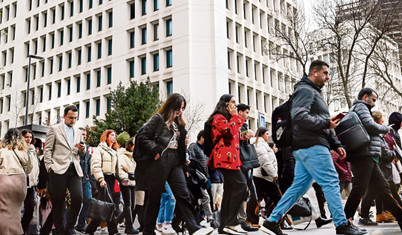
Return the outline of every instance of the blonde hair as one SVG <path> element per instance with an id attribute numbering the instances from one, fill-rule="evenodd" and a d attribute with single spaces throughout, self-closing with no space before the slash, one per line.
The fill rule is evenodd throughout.
<path id="1" fill-rule="evenodd" d="M 383 116 L 381 112 L 377 111 L 373 111 L 372 114 L 372 116 L 375 122 L 378 123 L 381 119 Z"/>
<path id="2" fill-rule="evenodd" d="M 26 150 L 28 147 L 28 146 L 19 130 L 15 128 L 10 128 L 5 135 L 2 141 L 1 142 L 1 147 L 3 148 L 7 148 L 10 150 L 16 149 L 22 151 Z"/>

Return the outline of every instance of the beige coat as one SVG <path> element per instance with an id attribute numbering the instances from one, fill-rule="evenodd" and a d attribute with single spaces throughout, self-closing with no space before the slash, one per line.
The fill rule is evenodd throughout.
<path id="1" fill-rule="evenodd" d="M 8 148 L 1 148 L 0 151 L 0 174 L 10 175 L 30 173 L 32 169 L 32 165 L 31 158 L 28 157 L 28 155 L 27 151 L 23 151 L 15 150 L 15 154 L 13 150 L 9 150 Z M 18 155 L 17 159 L 16 153 Z M 19 162 L 18 158 L 21 160 Z M 22 162 L 22 167 L 21 165 Z"/>
<path id="2" fill-rule="evenodd" d="M 29 174 L 29 182 L 28 187 L 32 187 L 37 185 L 39 180 L 39 160 L 36 153 L 34 145 L 30 144 L 28 148 L 28 155 L 32 163 L 32 170 Z"/>
<path id="3" fill-rule="evenodd" d="M 104 178 L 104 174 L 111 174 L 115 175 L 116 171 L 117 164 L 117 160 L 116 151 L 108 147 L 106 143 L 103 142 L 102 141 L 94 151 L 91 157 L 91 169 L 92 173 L 97 181 L 101 182 Z"/>
<path id="4" fill-rule="evenodd" d="M 256 143 L 256 139 L 254 137 L 251 141 L 251 143 L 255 145 L 255 147 L 260 165 L 260 167 L 254 169 L 253 172 L 253 176 L 260 178 L 262 178 L 268 181 L 273 182 L 274 178 L 278 176 L 278 170 L 276 157 L 274 151 L 270 148 L 268 144 L 262 137 L 258 137 L 258 143 Z M 263 176 L 261 170 L 262 167 L 265 170 L 268 175 L 269 176 Z"/>
<path id="5" fill-rule="evenodd" d="M 118 173 L 117 177 L 121 183 L 124 180 L 128 180 L 128 174 L 127 172 L 131 173 L 135 173 L 136 163 L 134 160 L 132 155 L 133 153 L 128 151 L 124 148 L 121 148 L 117 150 L 118 164 Z M 135 186 L 135 180 L 130 180 L 130 186 Z M 124 167 L 127 171 L 123 170 Z"/>
<path id="6" fill-rule="evenodd" d="M 72 157 L 74 164 L 78 176 L 83 177 L 83 173 L 80 165 L 80 161 L 79 156 L 83 156 L 86 150 L 79 151 L 77 147 L 69 145 L 68 138 L 65 131 L 64 127 L 64 123 L 59 123 L 59 124 L 49 127 L 46 137 L 44 152 L 44 160 L 47 171 L 53 170 L 54 173 L 59 174 L 64 174 L 69 167 Z M 82 141 L 82 133 L 79 129 L 74 127 L 74 145 Z"/>

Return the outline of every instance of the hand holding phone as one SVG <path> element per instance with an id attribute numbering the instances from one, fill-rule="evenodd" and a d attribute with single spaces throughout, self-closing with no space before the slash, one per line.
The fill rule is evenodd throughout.
<path id="1" fill-rule="evenodd" d="M 338 115 L 333 118 L 333 120 L 335 120 L 339 119 L 340 120 L 344 118 L 345 116 L 345 114 L 343 113 L 339 113 Z"/>

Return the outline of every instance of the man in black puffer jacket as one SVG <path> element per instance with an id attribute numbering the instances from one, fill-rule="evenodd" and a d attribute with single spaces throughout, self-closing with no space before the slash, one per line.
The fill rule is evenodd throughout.
<path id="1" fill-rule="evenodd" d="M 386 126 L 375 123 L 370 111 L 375 105 L 378 96 L 376 92 L 370 88 L 363 88 L 358 95 L 358 100 L 354 102 L 351 110 L 357 114 L 367 132 L 370 136 L 370 143 L 366 146 L 355 151 L 348 153 L 351 162 L 353 175 L 354 174 L 353 187 L 345 206 L 344 210 L 347 218 L 353 218 L 361 199 L 365 194 L 369 186 L 374 187 L 379 196 L 383 201 L 385 207 L 389 209 L 392 214 L 397 220 L 402 231 L 402 209 L 396 200 L 392 197 L 388 183 L 384 177 L 378 164 L 381 155 L 382 141 L 380 134 L 385 134 L 389 132 L 391 128 Z M 364 224 L 364 221 L 359 221 Z"/>
<path id="2" fill-rule="evenodd" d="M 321 186 L 328 204 L 336 229 L 336 234 L 341 234 L 358 235 L 366 233 L 347 221 L 343 209 L 340 194 L 339 181 L 338 174 L 334 166 L 330 152 L 330 149 L 336 150 L 343 157 L 346 153 L 340 143 L 335 137 L 331 129 L 335 128 L 339 123 L 339 119 L 334 118 L 330 118 L 328 107 L 321 93 L 321 89 L 329 79 L 329 65 L 322 61 L 313 61 L 310 66 L 308 77 L 306 74 L 295 86 L 295 90 L 292 96 L 291 114 L 292 124 L 292 135 L 293 139 L 292 143 L 293 154 L 296 160 L 294 182 L 280 200 L 268 219 L 263 223 L 262 230 L 269 233 L 268 229 L 278 235 L 283 234 L 278 225 L 278 221 L 311 186 L 314 179 Z M 318 227 L 331 221 L 327 220 L 317 225 Z"/>

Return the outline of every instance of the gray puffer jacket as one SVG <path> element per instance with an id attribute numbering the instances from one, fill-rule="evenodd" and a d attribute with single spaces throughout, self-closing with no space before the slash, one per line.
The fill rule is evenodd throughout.
<path id="1" fill-rule="evenodd" d="M 356 101 L 354 101 L 352 109 L 359 117 L 364 127 L 370 136 L 370 143 L 366 146 L 352 152 L 348 152 L 351 158 L 359 157 L 363 156 L 368 157 L 377 158 L 381 157 L 383 142 L 379 134 L 384 134 L 388 133 L 389 129 L 386 125 L 380 125 L 376 123 L 372 117 L 371 112 L 371 105 L 359 100 Z"/>

